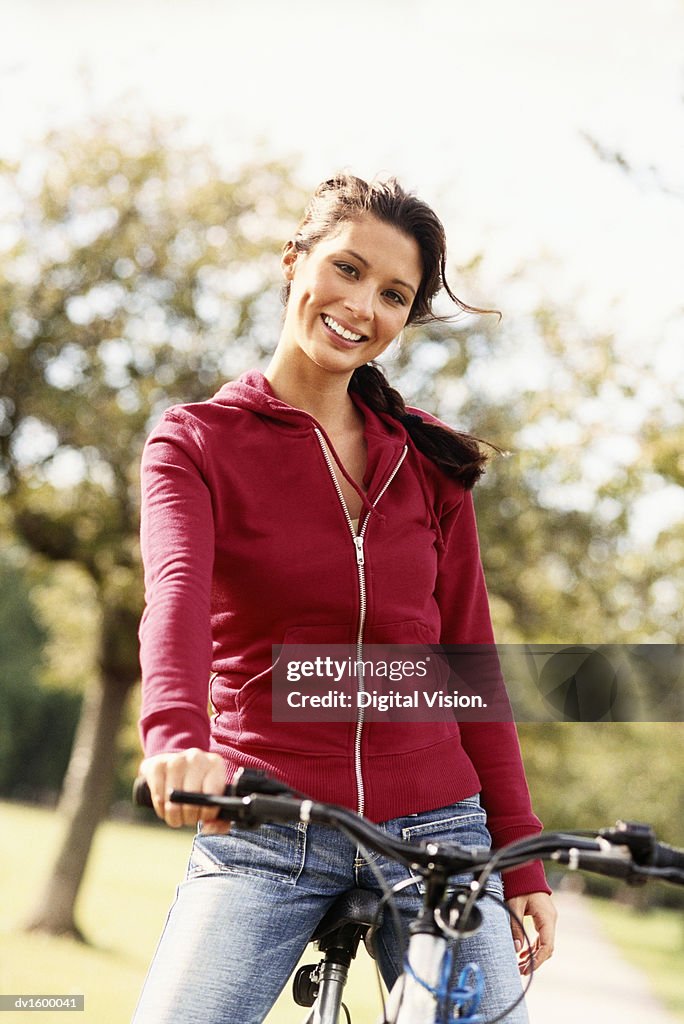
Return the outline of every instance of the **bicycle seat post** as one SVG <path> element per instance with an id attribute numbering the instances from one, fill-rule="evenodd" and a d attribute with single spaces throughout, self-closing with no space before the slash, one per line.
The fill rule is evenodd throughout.
<path id="1" fill-rule="evenodd" d="M 344 989 L 347 979 L 349 966 L 330 961 L 327 957 L 318 967 L 318 996 L 311 1012 L 308 1016 L 305 1024 L 338 1024 Z"/>
<path id="2" fill-rule="evenodd" d="M 318 965 L 307 965 L 298 969 L 293 986 L 294 999 L 300 1005 L 314 1007 L 306 1019 L 305 1024 L 338 1024 L 343 993 L 351 963 L 355 956 L 360 942 L 372 925 L 380 923 L 376 920 L 379 898 L 371 892 L 360 890 L 351 890 L 338 898 L 318 925 L 312 939 L 326 956 Z"/>

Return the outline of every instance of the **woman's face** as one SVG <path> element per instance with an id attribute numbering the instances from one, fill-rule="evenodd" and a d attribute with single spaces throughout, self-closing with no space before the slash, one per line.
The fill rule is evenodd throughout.
<path id="1" fill-rule="evenodd" d="M 341 222 L 337 231 L 318 242 L 308 254 L 297 253 L 291 244 L 286 250 L 282 262 L 285 279 L 291 283 L 281 341 L 305 355 L 323 369 L 350 374 L 359 366 L 379 356 L 404 327 L 422 278 L 422 265 L 419 247 L 416 240 L 370 214 L 354 220 Z"/>

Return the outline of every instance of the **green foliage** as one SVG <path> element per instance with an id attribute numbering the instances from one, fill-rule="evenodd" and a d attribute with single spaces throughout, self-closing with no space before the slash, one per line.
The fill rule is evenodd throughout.
<path id="1" fill-rule="evenodd" d="M 0 635 L 2 642 L 0 649 L 0 684 L 3 692 L 18 686 L 35 684 L 41 666 L 42 648 L 45 641 L 45 632 L 38 620 L 30 598 L 30 589 L 24 572 L 6 556 L 0 556 Z"/>
<path id="2" fill-rule="evenodd" d="M 547 828 L 588 828 L 612 825 L 617 817 L 653 824 L 661 840 L 677 845 L 684 845 L 684 824 L 681 811 L 684 804 L 684 726 L 680 723 L 578 723 L 564 722 L 520 726 L 520 731 L 535 807 Z"/>
<path id="3" fill-rule="evenodd" d="M 57 688 L 43 689 L 40 684 L 46 633 L 36 613 L 26 572 L 4 557 L 0 562 L 0 692 L 0 794 L 37 798 L 59 788 L 68 760 L 80 706 L 80 696 Z"/>
<path id="4" fill-rule="evenodd" d="M 277 246 L 293 194 L 286 172 L 273 164 L 245 168 L 230 182 L 224 179 L 206 152 L 175 150 L 155 127 L 135 137 L 110 125 L 95 125 L 89 134 L 54 136 L 20 168 L 3 172 L 0 186 L 21 211 L 21 229 L 12 248 L 1 253 L 0 320 L 5 326 L 0 343 L 1 388 L 0 480 L 10 502 L 15 528 L 28 546 L 51 559 L 79 563 L 96 583 L 101 607 L 113 612 L 105 626 L 119 633 L 113 671 L 130 671 L 136 651 L 125 651 L 122 636 L 130 613 L 139 611 L 141 599 L 137 561 L 137 458 L 152 421 L 161 410 L 174 402 L 205 398 L 232 368 L 260 350 L 257 329 L 265 306 L 273 317 L 275 305 L 263 299 L 274 274 Z M 100 655 L 106 660 L 112 655 L 111 643 Z"/>
<path id="5" fill-rule="evenodd" d="M 23 574 L 4 559 L 0 563 L 0 635 L 2 642 L 0 649 L 0 791 L 22 765 L 17 752 L 30 741 L 32 712 L 36 704 L 37 673 L 40 667 L 44 633 L 37 621 Z"/>
<path id="6" fill-rule="evenodd" d="M 60 688 L 81 694 L 96 676 L 97 668 L 98 636 L 101 628 L 101 615 L 97 600 L 97 590 L 89 576 L 73 563 L 46 564 L 43 559 L 34 566 L 31 599 L 46 634 L 40 680 L 44 687 Z"/>
<path id="7" fill-rule="evenodd" d="M 79 692 L 99 675 L 106 686 L 117 688 L 123 697 L 138 675 L 137 627 L 142 607 L 142 580 L 138 550 L 138 461 L 144 440 L 160 410 L 176 402 L 206 399 L 226 377 L 252 363 L 273 340 L 280 306 L 273 286 L 282 238 L 290 231 L 301 201 L 286 168 L 266 162 L 243 167 L 230 178 L 223 175 L 206 150 L 183 149 L 168 130 L 154 125 L 138 128 L 113 121 L 92 123 L 87 130 L 51 135 L 17 167 L 0 166 L 0 194 L 5 207 L 17 213 L 17 233 L 0 253 L 0 484 L 10 527 L 28 550 L 65 570 L 42 585 L 36 597 L 50 633 L 43 680 Z M 42 727 L 33 713 L 36 733 Z"/>
<path id="8" fill-rule="evenodd" d="M 635 530 L 640 501 L 661 493 L 665 502 L 681 478 L 681 434 L 684 410 L 675 385 L 657 366 L 646 367 L 625 356 L 619 338 L 608 334 L 579 334 L 568 312 L 546 306 L 510 325 L 491 316 L 424 328 L 401 351 L 390 368 L 413 403 L 438 412 L 447 422 L 494 442 L 506 455 L 493 453 L 487 473 L 475 491 L 483 559 L 493 606 L 497 636 L 501 642 L 606 643 L 681 642 L 684 556 L 680 525 L 669 526 L 643 540 Z M 477 283 L 466 270 L 459 290 L 477 295 Z"/>

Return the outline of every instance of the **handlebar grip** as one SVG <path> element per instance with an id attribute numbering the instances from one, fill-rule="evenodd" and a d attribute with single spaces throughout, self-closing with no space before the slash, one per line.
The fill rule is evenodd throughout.
<path id="1" fill-rule="evenodd" d="M 561 864 L 566 865 L 575 870 L 584 869 L 599 874 L 628 880 L 634 872 L 634 865 L 629 857 L 620 858 L 619 856 L 610 857 L 601 851 L 581 850 L 577 849 L 571 850 L 565 849 L 558 851 L 552 855 L 552 859 Z"/>
<path id="2" fill-rule="evenodd" d="M 233 775 L 230 783 L 226 786 L 225 795 L 238 796 L 246 796 L 254 794 L 266 795 L 305 796 L 262 770 L 241 767 L 237 769 Z"/>
<path id="3" fill-rule="evenodd" d="M 132 801 L 135 806 L 154 808 L 148 783 L 141 775 L 134 780 L 132 794 Z"/>
<path id="4" fill-rule="evenodd" d="M 223 796 L 246 796 L 256 793 L 267 795 L 299 795 L 283 783 L 260 770 L 246 769 L 238 769 L 234 774 L 230 783 L 226 785 L 223 792 Z M 132 799 L 134 805 L 149 808 L 154 808 L 148 783 L 143 776 L 138 776 L 133 782 Z"/>
<path id="5" fill-rule="evenodd" d="M 661 869 L 673 869 L 680 872 L 684 872 L 684 850 L 656 841 L 654 830 L 650 825 L 638 822 L 619 820 L 614 828 L 602 829 L 598 834 L 613 844 L 626 846 L 629 850 L 636 865 Z"/>
<path id="6" fill-rule="evenodd" d="M 684 871 L 684 850 L 675 847 L 664 843 L 655 843 L 650 863 L 655 867 L 662 868 L 674 868 L 680 871 Z"/>
<path id="7" fill-rule="evenodd" d="M 153 805 L 150 788 L 146 780 L 142 777 L 138 777 L 134 780 L 132 792 L 132 801 L 136 806 L 153 809 Z M 232 820 L 228 811 L 222 810 L 218 813 L 218 818 L 224 820 Z M 225 786 L 224 795 L 230 795 L 230 786 Z M 199 794 L 188 794 L 196 797 Z M 177 802 L 191 802 L 189 801 L 174 801 Z"/>

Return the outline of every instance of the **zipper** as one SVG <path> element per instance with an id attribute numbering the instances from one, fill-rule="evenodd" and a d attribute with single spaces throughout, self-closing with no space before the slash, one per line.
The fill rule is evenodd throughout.
<path id="1" fill-rule="evenodd" d="M 314 427 L 327 466 L 348 523 L 355 550 L 359 595 L 359 612 L 356 642 L 356 659 L 357 665 L 363 661 L 363 639 L 367 605 L 365 567 L 365 553 L 364 549 L 365 535 L 371 512 L 367 511 L 357 535 L 354 529 L 353 522 L 333 466 L 331 456 L 322 433 L 318 427 Z M 363 815 L 365 807 L 365 797 L 361 753 L 361 743 L 365 714 L 365 708 L 358 708 L 357 715 L 354 749 L 355 774 L 357 790 L 357 814 Z M 374 510 L 399 470 L 408 452 L 408 445 L 404 445 L 401 453 L 390 475 L 372 504 L 370 508 Z M 365 690 L 365 681 L 362 673 L 358 673 L 357 677 L 359 694 Z"/>

